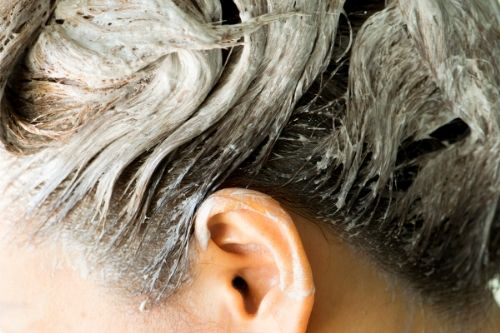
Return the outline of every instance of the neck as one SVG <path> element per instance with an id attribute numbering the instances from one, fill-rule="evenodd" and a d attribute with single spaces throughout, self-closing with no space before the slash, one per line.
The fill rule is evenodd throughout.
<path id="1" fill-rule="evenodd" d="M 409 288 L 404 287 L 373 264 L 371 260 L 339 238 L 332 231 L 327 230 L 298 215 L 292 215 L 301 235 L 303 243 L 312 267 L 316 289 L 316 299 L 310 321 L 309 332 L 313 333 L 332 332 L 384 332 L 388 333 L 413 332 L 464 332 L 464 327 L 458 329 L 447 320 L 443 320 L 437 312 L 423 302 L 419 297 L 408 292 Z M 475 329 L 466 328 L 465 332 L 499 332 L 500 324 L 499 308 L 495 308 L 490 320 L 480 322 L 488 322 L 488 327 L 482 327 Z"/>

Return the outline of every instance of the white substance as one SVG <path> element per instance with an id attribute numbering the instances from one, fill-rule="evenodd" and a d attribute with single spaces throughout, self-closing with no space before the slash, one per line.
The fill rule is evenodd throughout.
<path id="1" fill-rule="evenodd" d="M 195 224 L 195 236 L 200 246 L 203 250 L 207 250 L 209 241 L 211 237 L 211 234 L 208 228 L 207 222 L 212 210 L 213 205 L 213 201 L 208 201 L 201 206 L 197 213 Z"/>
<path id="2" fill-rule="evenodd" d="M 286 292 L 286 296 L 290 299 L 297 300 L 301 300 L 309 297 L 315 294 L 315 288 L 313 287 L 312 289 L 308 290 L 293 290 Z"/>
<path id="3" fill-rule="evenodd" d="M 243 11 L 240 13 L 240 17 L 242 22 L 246 22 L 250 20 L 251 20 L 252 16 L 250 12 L 247 11 Z"/>
<path id="4" fill-rule="evenodd" d="M 291 278 L 292 284 L 286 287 L 285 274 L 280 274 L 280 288 L 285 294 L 289 298 L 298 300 L 306 298 L 315 293 L 315 287 L 309 290 L 305 290 L 304 287 L 307 279 L 301 261 L 300 255 L 294 250 L 296 246 L 290 246 L 291 257 L 292 261 L 292 271 L 293 275 Z M 263 213 L 267 218 L 274 222 L 278 228 L 282 228 L 286 229 L 293 228 L 293 221 L 289 218 L 287 213 L 283 210 L 280 212 L 281 216 L 272 212 L 272 211 L 267 210 Z M 284 231 L 284 234 L 289 234 L 291 231 Z"/>
<path id="5" fill-rule="evenodd" d="M 139 306 L 139 310 L 140 312 L 144 312 L 148 309 L 146 309 L 148 302 L 148 300 L 145 300 L 141 302 Z"/>
<path id="6" fill-rule="evenodd" d="M 491 291 L 492 291 L 493 295 L 494 298 L 498 306 L 500 307 L 500 277 L 498 276 L 489 281 L 488 286 Z"/>

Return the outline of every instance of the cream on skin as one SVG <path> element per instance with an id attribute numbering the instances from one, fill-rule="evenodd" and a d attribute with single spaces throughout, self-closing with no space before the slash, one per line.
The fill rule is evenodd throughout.
<path id="1" fill-rule="evenodd" d="M 45 244 L 29 246 L 3 221 L 0 225 L 0 309 L 0 328 L 4 333 L 31 332 L 227 332 L 260 332 L 268 327 L 270 333 L 293 323 L 288 331 L 317 333 L 328 332 L 439 332 L 444 325 L 423 305 L 378 270 L 369 260 L 336 237 L 333 233 L 323 230 L 303 217 L 288 213 L 269 197 L 262 195 L 245 198 L 236 192 L 228 196 L 209 199 L 203 209 L 211 212 L 198 215 L 194 248 L 193 280 L 173 297 L 160 305 L 148 305 L 144 298 L 126 299 L 116 292 L 104 287 L 97 274 L 82 275 L 74 268 L 70 254 L 58 246 Z M 243 272 L 254 298 L 261 301 L 255 312 L 244 307 L 239 290 L 226 281 L 236 272 Z M 263 225 L 257 221 L 254 231 L 243 235 L 238 228 L 246 225 L 245 217 L 258 218 L 258 215 L 244 215 L 255 209 L 269 213 L 260 215 L 266 221 L 274 221 L 278 227 L 258 229 Z M 301 297 L 280 297 L 281 288 L 277 288 L 283 269 L 293 273 L 288 277 L 292 286 L 300 285 Z M 302 258 L 294 263 L 293 257 L 282 256 L 283 251 L 297 251 Z M 305 293 L 315 287 L 314 306 Z M 497 332 L 492 320 L 488 327 L 477 332 Z M 279 316 L 280 307 L 296 313 L 289 316 Z M 310 268 L 315 282 L 301 278 L 301 274 L 308 274 Z M 269 313 L 276 313 L 275 322 L 265 321 Z M 206 229 L 217 225 L 225 226 L 207 233 Z M 238 330 L 242 323 L 251 324 L 248 329 Z M 281 218 L 291 217 L 290 221 L 280 222 Z M 202 247 L 197 245 L 199 240 L 204 240 Z M 282 243 L 281 237 L 292 241 Z M 454 332 L 449 326 L 443 331 Z M 293 322 L 299 316 L 303 322 Z M 285 260 L 280 265 L 276 260 Z"/>

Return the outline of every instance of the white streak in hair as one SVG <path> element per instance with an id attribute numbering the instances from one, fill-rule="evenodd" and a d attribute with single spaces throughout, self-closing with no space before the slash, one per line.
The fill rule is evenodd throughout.
<path id="1" fill-rule="evenodd" d="M 498 276 L 489 281 L 488 283 L 488 287 L 491 291 L 495 300 L 497 305 L 500 307 L 500 277 Z"/>

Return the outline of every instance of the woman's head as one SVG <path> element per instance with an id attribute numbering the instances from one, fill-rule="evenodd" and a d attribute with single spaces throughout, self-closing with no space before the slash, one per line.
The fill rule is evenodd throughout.
<path id="1" fill-rule="evenodd" d="M 274 197 L 292 216 L 301 216 L 343 240 L 414 295 L 447 314 L 481 312 L 494 305 L 490 285 L 500 273 L 500 187 L 499 24 L 500 5 L 495 0 L 466 3 L 425 1 L 381 1 L 365 4 L 359 1 L 201 1 L 37 1 L 23 0 L 0 5 L 4 18 L 0 34 L 1 138 L 11 157 L 3 166 L 2 181 L 7 192 L 2 204 L 30 218 L 41 239 L 64 235 L 92 265 L 107 271 L 106 282 L 160 302 L 167 299 L 190 280 L 195 213 L 211 194 L 228 187 L 249 188 Z"/>

